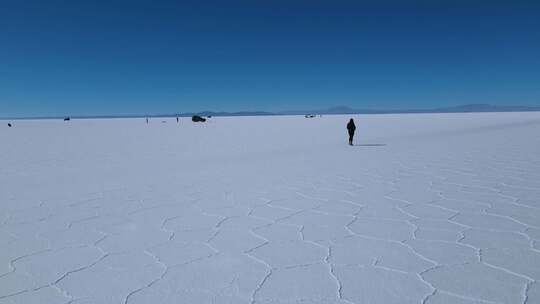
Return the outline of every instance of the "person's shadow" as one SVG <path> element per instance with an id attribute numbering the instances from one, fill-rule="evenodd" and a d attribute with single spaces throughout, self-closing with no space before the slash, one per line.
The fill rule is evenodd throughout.
<path id="1" fill-rule="evenodd" d="M 376 143 L 372 143 L 374 144 L 355 144 L 352 146 L 365 147 L 373 147 L 386 146 L 386 144 Z"/>

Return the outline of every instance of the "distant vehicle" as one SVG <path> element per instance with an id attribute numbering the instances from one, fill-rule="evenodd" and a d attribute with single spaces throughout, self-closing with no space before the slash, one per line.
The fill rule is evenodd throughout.
<path id="1" fill-rule="evenodd" d="M 317 116 L 313 114 L 307 114 L 306 113 L 305 118 L 314 118 Z"/>
<path id="2" fill-rule="evenodd" d="M 12 127 L 12 124 L 10 123 L 8 123 L 8 127 Z"/>
<path id="3" fill-rule="evenodd" d="M 64 121 L 70 121 L 70 117 L 66 117 L 65 119 L 64 117 Z"/>
<path id="4" fill-rule="evenodd" d="M 206 119 L 200 116 L 196 115 L 192 116 L 192 121 L 195 122 L 206 122 Z"/>

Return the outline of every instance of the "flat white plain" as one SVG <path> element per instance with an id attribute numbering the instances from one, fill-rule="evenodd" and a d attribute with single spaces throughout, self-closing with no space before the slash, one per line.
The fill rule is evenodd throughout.
<path id="1" fill-rule="evenodd" d="M 482 114 L 430 114 L 327 116 L 309 119 L 299 116 L 211 118 L 206 124 L 195 124 L 183 117 L 179 125 L 174 118 L 146 119 L 75 120 L 68 122 L 53 120 L 15 121 L 13 128 L 0 127 L 0 303 L 275 303 L 427 303 L 540 303 L 540 113 L 486 113 Z M 350 116 L 357 122 L 356 146 L 348 146 L 345 126 Z"/>

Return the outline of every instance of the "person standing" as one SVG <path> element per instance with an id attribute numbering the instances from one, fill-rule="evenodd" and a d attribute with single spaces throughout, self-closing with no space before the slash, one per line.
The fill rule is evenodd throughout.
<path id="1" fill-rule="evenodd" d="M 351 118 L 347 125 L 347 128 L 349 136 L 349 145 L 353 146 L 353 139 L 356 128 L 355 124 L 353 119 Z"/>

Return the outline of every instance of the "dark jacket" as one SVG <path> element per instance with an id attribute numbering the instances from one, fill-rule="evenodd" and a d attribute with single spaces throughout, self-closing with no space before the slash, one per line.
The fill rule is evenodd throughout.
<path id="1" fill-rule="evenodd" d="M 352 120 L 347 124 L 347 128 L 349 132 L 350 133 L 354 133 L 356 129 L 356 127 L 353 121 Z"/>

